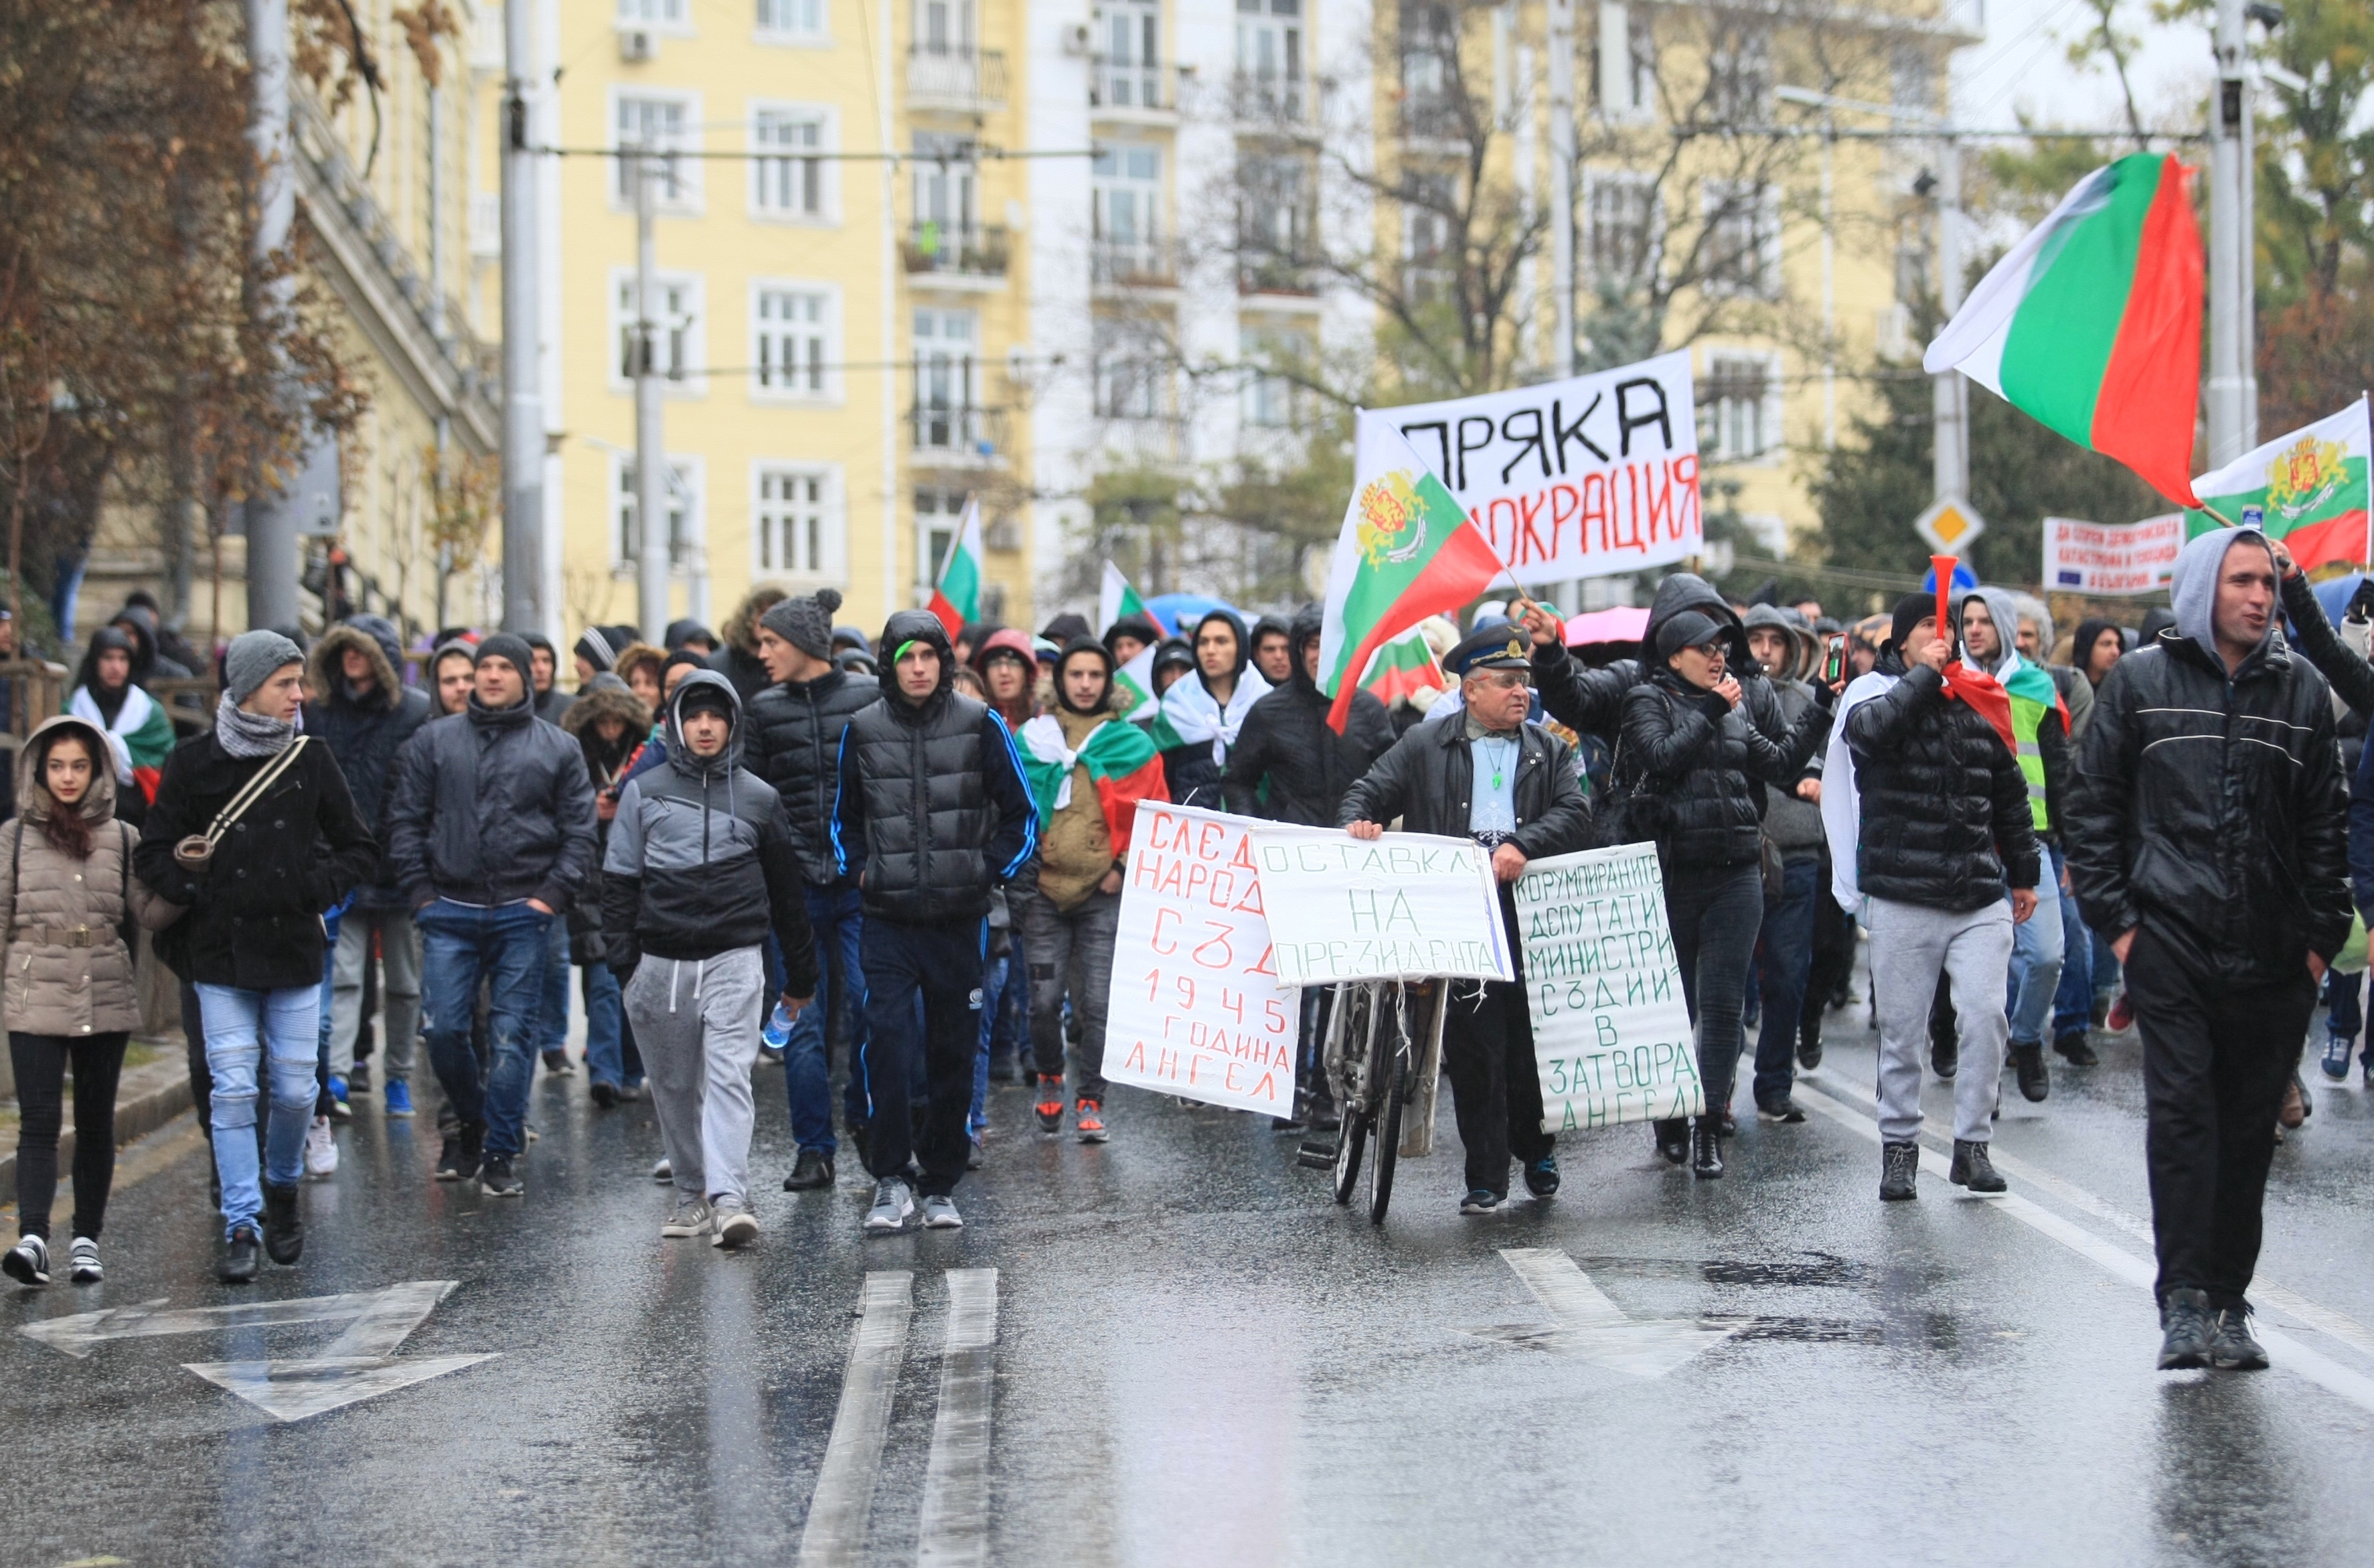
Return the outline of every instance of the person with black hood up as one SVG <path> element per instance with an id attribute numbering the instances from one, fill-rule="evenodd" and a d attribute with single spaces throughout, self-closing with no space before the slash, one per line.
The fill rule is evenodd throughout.
<path id="1" fill-rule="evenodd" d="M 1256 620 L 1250 632 L 1252 665 L 1274 689 L 1291 679 L 1293 672 L 1290 624 L 1275 614 L 1264 614 Z"/>
<path id="2" fill-rule="evenodd" d="M 878 1185 L 864 1227 L 869 1235 L 897 1233 L 915 1209 L 905 1172 L 911 1157 L 919 1161 L 924 1227 L 947 1230 L 963 1224 L 951 1196 L 967 1168 L 970 1093 L 979 1044 L 984 926 L 993 885 L 1022 878 L 1037 850 L 1037 810 L 1014 740 L 993 709 L 950 690 L 957 661 L 945 626 L 926 610 L 905 610 L 889 617 L 879 643 L 892 668 L 881 700 L 849 721 L 840 750 L 831 835 L 837 875 L 857 881 L 864 913 L 862 949 L 868 1039 L 857 1060 L 867 1101 L 866 1165 Z M 911 1116 L 911 1064 L 920 1059 L 927 1078 L 928 1105 L 919 1140 Z"/>
<path id="3" fill-rule="evenodd" d="M 1705 1180 L 1723 1175 L 1721 1134 L 1735 1082 L 1746 982 L 1764 911 L 1761 838 L 1767 784 L 1793 785 L 1829 729 L 1833 692 L 1820 688 L 1792 725 L 1784 723 L 1772 685 L 1755 666 L 1739 616 L 1710 584 L 1683 572 L 1661 583 L 1642 640 L 1654 655 L 1647 680 L 1625 694 L 1615 773 L 1652 802 L 1656 842 L 1664 877 L 1667 911 L 1688 1010 L 1698 1031 L 1698 1056 L 1705 1109 L 1688 1133 L 1687 1152 L 1694 1175 Z M 1654 1129 L 1659 1152 L 1678 1164 L 1685 1128 L 1679 1121 L 1659 1121 Z M 1784 1092 L 1770 1107 L 1784 1121 L 1792 1106 Z"/>
<path id="4" fill-rule="evenodd" d="M 1231 610 L 1213 609 L 1198 622 L 1193 641 L 1193 672 L 1171 684 L 1162 694 L 1162 713 L 1181 743 L 1163 752 L 1170 797 L 1181 804 L 1216 809 L 1223 806 L 1221 781 L 1228 756 L 1253 705 L 1272 689 L 1266 678 L 1250 665 L 1250 643 L 1242 622 Z"/>
<path id="5" fill-rule="evenodd" d="M 529 646 L 532 667 L 531 681 L 536 717 L 558 726 L 572 700 L 570 694 L 558 686 L 558 655 L 552 642 L 541 632 L 530 631 L 520 634 Z"/>
<path id="6" fill-rule="evenodd" d="M 135 588 L 125 595 L 124 610 L 138 609 L 144 612 L 154 628 L 157 650 L 160 656 L 193 675 L 209 665 L 209 659 L 166 620 L 161 604 L 152 593 L 143 588 Z"/>
<path id="7" fill-rule="evenodd" d="M 697 619 L 687 617 L 671 621 L 665 630 L 663 640 L 664 646 L 670 652 L 688 649 L 706 658 L 713 654 L 721 645 L 721 639 Z"/>
<path id="8" fill-rule="evenodd" d="M 1154 694 L 1158 700 L 1166 697 L 1170 689 L 1196 670 L 1195 654 L 1183 637 L 1165 637 L 1160 640 L 1149 666 L 1149 674 Z M 1166 755 L 1166 770 L 1169 765 L 1169 758 Z M 1153 715 L 1148 713 L 1145 722 L 1150 722 Z"/>
<path id="9" fill-rule="evenodd" d="M 1101 641 L 1111 654 L 1117 669 L 1127 665 L 1146 648 L 1164 642 L 1164 634 L 1159 625 L 1148 615 L 1138 613 L 1119 617 L 1102 634 Z"/>
<path id="10" fill-rule="evenodd" d="M 305 730 L 328 748 L 347 780 L 358 813 L 382 847 L 380 861 L 340 920 L 333 970 L 329 1088 L 335 1099 L 347 1100 L 362 1022 L 366 974 L 376 945 L 379 955 L 384 1047 L 380 1091 L 385 1114 L 402 1119 L 414 1114 L 409 1084 L 420 1020 L 421 975 L 418 937 L 386 853 L 388 797 L 403 746 L 433 716 L 428 692 L 402 685 L 400 637 L 394 624 L 377 616 L 357 616 L 327 631 L 311 650 L 307 672 L 313 697 L 304 707 Z"/>
<path id="11" fill-rule="evenodd" d="M 641 1098 L 645 1074 L 640 1053 L 624 1016 L 620 982 L 606 963 L 602 924 L 602 863 L 628 771 L 653 722 L 650 711 L 618 676 L 598 674 L 581 689 L 558 727 L 578 740 L 594 794 L 597 852 L 585 887 L 568 910 L 569 961 L 582 971 L 579 983 L 587 1018 L 584 1052 L 590 1098 L 602 1109 Z"/>
<path id="12" fill-rule="evenodd" d="M 2111 666 L 2079 748 L 2070 806 L 2069 872 L 2088 926 L 2105 935 L 2122 965 L 2144 1053 L 2146 1141 L 2163 1333 L 2159 1367 L 2263 1368 L 2267 1354 L 2250 1331 L 2248 1293 L 2262 1238 L 2262 1208 L 2279 1111 L 2301 1051 L 2319 984 L 2352 927 L 2347 831 L 2349 811 L 2328 683 L 2277 634 L 2277 562 L 2260 531 L 2241 527 L 2197 536 L 2179 553 L 2170 585 L 2174 627 Z"/>
<path id="13" fill-rule="evenodd" d="M 115 810 L 120 820 L 139 827 L 159 787 L 166 760 L 177 742 L 174 727 L 164 708 L 141 687 L 136 677 L 137 650 L 132 635 L 112 623 L 95 631 L 86 652 L 66 711 L 97 727 L 107 738 L 117 785 Z"/>
<path id="14" fill-rule="evenodd" d="M 134 643 L 133 680 L 145 687 L 153 680 L 190 679 L 196 672 L 189 666 L 166 654 L 161 648 L 159 619 L 153 609 L 138 603 L 127 603 L 108 623 L 127 632 Z"/>

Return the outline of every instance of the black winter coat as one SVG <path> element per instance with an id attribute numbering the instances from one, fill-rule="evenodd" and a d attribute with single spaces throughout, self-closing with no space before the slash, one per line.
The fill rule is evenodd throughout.
<path id="1" fill-rule="evenodd" d="M 1543 706 L 1550 717 L 1582 735 L 1597 737 L 1613 748 L 1619 731 L 1625 694 L 1645 678 L 1645 667 L 1639 660 L 1617 660 L 1599 669 L 1586 667 L 1562 646 L 1555 643 L 1534 648 L 1532 657 L 1534 684 Z"/>
<path id="2" fill-rule="evenodd" d="M 317 740 L 309 742 L 275 784 L 222 837 L 207 867 L 195 878 L 174 859 L 173 847 L 184 836 L 206 833 L 218 814 L 271 759 L 231 757 L 212 732 L 182 742 L 170 755 L 134 857 L 134 872 L 151 890 L 189 912 L 157 938 L 159 956 L 185 981 L 256 990 L 315 987 L 321 984 L 325 935 L 322 916 L 376 867 L 380 854 L 332 754 Z"/>
<path id="3" fill-rule="evenodd" d="M 563 914 L 586 885 L 595 850 L 595 818 L 592 789 L 579 742 L 538 718 L 525 702 L 502 710 L 486 710 L 474 693 L 465 711 L 431 721 L 405 747 L 390 813 L 391 858 L 408 908 L 418 910 L 440 897 L 488 907 L 533 898 Z"/>
<path id="4" fill-rule="evenodd" d="M 1888 692 L 1856 704 L 1845 721 L 1862 804 L 1855 872 L 1861 890 L 1869 895 L 1953 913 L 1973 912 L 2004 897 L 2005 887 L 2035 889 L 2039 885 L 2039 855 L 2024 773 L 1988 720 L 1967 704 L 1945 698 L 1941 674 L 1922 664 L 1907 672 L 1892 649 L 1881 656 L 1878 672 L 1903 677 Z"/>
<path id="5" fill-rule="evenodd" d="M 944 686 L 919 705 L 890 694 L 856 714 L 843 733 L 833 835 L 839 874 L 861 877 L 865 916 L 911 925 L 943 925 L 981 920 L 989 913 L 992 884 L 1021 874 L 1036 850 L 1037 811 L 1013 741 L 993 710 Z M 952 662 L 943 657 L 944 680 Z"/>
<path id="6" fill-rule="evenodd" d="M 837 878 L 830 831 L 842 733 L 854 714 L 881 699 L 883 687 L 874 678 L 835 670 L 808 682 L 782 682 L 762 690 L 748 706 L 746 766 L 771 785 L 782 798 L 808 881 L 828 886 Z"/>
<path id="7" fill-rule="evenodd" d="M 1385 825 L 1401 817 L 1404 831 L 1470 839 L 1474 759 L 1463 718 L 1424 724 L 1408 733 L 1351 787 L 1337 813 L 1338 826 L 1364 819 Z M 1590 847 L 1591 808 L 1581 784 L 1570 747 L 1537 725 L 1519 725 L 1520 754 L 1513 784 L 1517 829 L 1510 841 L 1531 860 Z"/>
<path id="8" fill-rule="evenodd" d="M 386 808 L 401 748 L 431 716 L 432 701 L 427 690 L 403 686 L 385 646 L 368 629 L 349 623 L 334 626 L 315 643 L 309 660 L 309 685 L 326 697 L 305 703 L 304 730 L 331 751 L 346 779 L 357 810 L 382 848 L 381 861 L 357 892 L 356 904 L 363 908 L 400 908 L 402 900 L 386 851 L 389 840 Z M 363 652 L 371 662 L 374 686 L 358 699 L 340 673 L 344 655 L 349 648 Z"/>
<path id="9" fill-rule="evenodd" d="M 2079 751 L 2071 802 L 2068 869 L 2086 923 L 2108 938 L 2143 925 L 2194 973 L 2224 984 L 2262 984 L 2300 976 L 2309 951 L 2329 960 L 2345 942 L 2353 922 L 2346 851 L 2347 799 L 2327 684 L 2274 635 L 2228 678 L 2197 643 L 2172 631 L 2118 662 L 2102 684 Z"/>
<path id="10" fill-rule="evenodd" d="M 1736 710 L 1719 694 L 1691 687 L 1669 668 L 1659 668 L 1624 697 L 1618 769 L 1658 803 L 1656 840 L 1666 869 L 1711 871 L 1759 863 L 1766 786 L 1793 784 L 1815 749 L 1827 740 L 1833 713 L 1827 689 L 1787 727 L 1770 681 L 1758 674 L 1742 679 L 1742 701 Z"/>
<path id="11" fill-rule="evenodd" d="M 1290 681 L 1257 700 L 1246 716 L 1221 778 L 1227 810 L 1237 814 L 1310 826 L 1334 826 L 1345 793 L 1396 740 L 1384 704 L 1369 691 L 1356 691 L 1344 734 L 1339 736 L 1326 722 L 1332 701 L 1298 669 Z M 1265 802 L 1256 795 L 1264 777 L 1269 784 Z"/>

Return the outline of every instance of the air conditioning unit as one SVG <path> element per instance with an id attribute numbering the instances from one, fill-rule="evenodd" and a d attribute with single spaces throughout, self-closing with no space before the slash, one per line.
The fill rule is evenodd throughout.
<path id="1" fill-rule="evenodd" d="M 651 30 L 642 29 L 624 29 L 617 33 L 621 61 L 628 64 L 648 63 L 655 59 L 658 47 L 656 36 Z"/>
<path id="2" fill-rule="evenodd" d="M 1067 24 L 1063 30 L 1063 52 L 1068 56 L 1086 57 L 1092 52 L 1092 34 L 1090 25 L 1084 23 Z"/>

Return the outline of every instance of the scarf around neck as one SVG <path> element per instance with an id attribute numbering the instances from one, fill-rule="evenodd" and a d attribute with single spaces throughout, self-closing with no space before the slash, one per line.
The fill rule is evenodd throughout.
<path id="1" fill-rule="evenodd" d="M 297 732 L 295 723 L 253 713 L 235 704 L 226 693 L 219 699 L 217 713 L 217 736 L 225 751 L 234 758 L 253 759 L 274 756 L 292 743 Z"/>
<path id="2" fill-rule="evenodd" d="M 1225 711 L 1205 687 L 1199 672 L 1193 672 L 1174 682 L 1162 698 L 1162 712 L 1182 744 L 1212 743 L 1214 762 L 1225 764 L 1228 749 L 1233 745 L 1252 705 L 1272 688 L 1250 663 L 1238 674 L 1236 687 Z"/>

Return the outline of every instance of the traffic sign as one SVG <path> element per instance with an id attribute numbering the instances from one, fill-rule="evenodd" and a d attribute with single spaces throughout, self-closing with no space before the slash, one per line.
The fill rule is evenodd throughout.
<path id="1" fill-rule="evenodd" d="M 1959 594 L 1974 590 L 1980 586 L 1978 575 L 1967 565 L 1957 560 L 1951 573 L 1951 591 Z M 1933 565 L 1924 575 L 1922 584 L 1922 592 L 1933 595 L 1937 590 L 1936 569 Z"/>
<path id="2" fill-rule="evenodd" d="M 1965 556 L 1971 543 L 1986 530 L 1985 520 L 1964 500 L 1954 496 L 1938 499 L 1917 518 L 1912 526 L 1934 551 Z"/>

